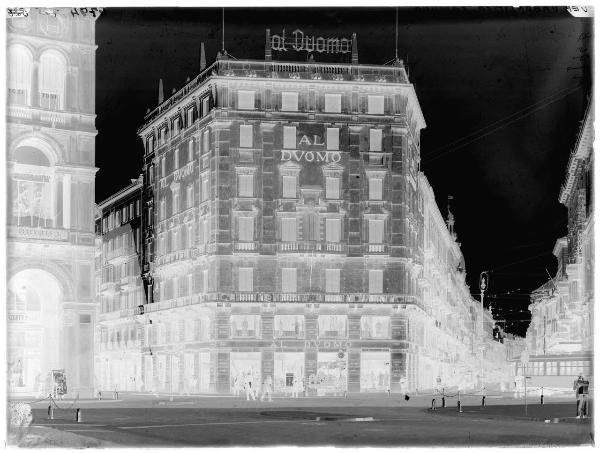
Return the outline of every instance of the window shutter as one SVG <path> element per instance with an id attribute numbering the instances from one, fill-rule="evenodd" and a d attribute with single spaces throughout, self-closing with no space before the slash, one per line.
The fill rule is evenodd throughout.
<path id="1" fill-rule="evenodd" d="M 253 197 L 253 182 L 254 178 L 253 175 L 239 175 L 238 178 L 239 187 L 238 188 L 238 195 L 241 197 Z"/>
<path id="2" fill-rule="evenodd" d="M 341 94 L 325 94 L 325 112 L 332 113 L 341 113 Z"/>
<path id="3" fill-rule="evenodd" d="M 251 110 L 255 109 L 255 91 L 247 91 L 239 90 L 238 93 L 238 109 L 245 110 Z"/>
<path id="4" fill-rule="evenodd" d="M 383 243 L 383 233 L 384 221 L 379 219 L 371 219 L 368 226 L 369 232 L 369 243 L 374 244 L 379 244 Z"/>
<path id="5" fill-rule="evenodd" d="M 340 227 L 341 222 L 340 219 L 334 218 L 327 218 L 326 221 L 326 242 L 339 243 L 341 234 L 340 233 L 341 228 Z"/>
<path id="6" fill-rule="evenodd" d="M 252 125 L 240 125 L 240 147 L 244 147 L 249 148 L 253 146 L 253 130 Z"/>
<path id="7" fill-rule="evenodd" d="M 340 269 L 326 269 L 326 293 L 340 293 Z"/>
<path id="8" fill-rule="evenodd" d="M 238 283 L 239 291 L 245 292 L 249 292 L 253 291 L 253 268 L 239 268 Z"/>
<path id="9" fill-rule="evenodd" d="M 296 242 L 297 238 L 296 218 L 281 218 L 282 231 L 281 240 L 284 242 Z"/>
<path id="10" fill-rule="evenodd" d="M 382 200 L 383 179 L 379 178 L 369 178 L 369 200 Z"/>
<path id="11" fill-rule="evenodd" d="M 254 239 L 254 219 L 251 217 L 240 217 L 238 220 L 238 237 L 240 242 L 252 242 Z"/>
<path id="12" fill-rule="evenodd" d="M 384 96 L 377 96 L 369 95 L 368 98 L 368 114 L 373 114 L 380 115 L 384 114 L 384 100 L 385 100 Z"/>
<path id="13" fill-rule="evenodd" d="M 339 199 L 340 195 L 339 184 L 339 177 L 326 177 L 326 199 Z"/>
<path id="14" fill-rule="evenodd" d="M 327 128 L 327 150 L 339 150 L 339 128 Z"/>
<path id="15" fill-rule="evenodd" d="M 281 110 L 284 111 L 298 111 L 298 92 L 282 92 L 281 97 L 282 101 L 282 105 Z"/>
<path id="16" fill-rule="evenodd" d="M 293 293 L 297 291 L 297 275 L 296 268 L 282 268 L 282 292 L 287 293 Z"/>
<path id="17" fill-rule="evenodd" d="M 286 149 L 296 149 L 296 127 L 290 126 L 284 126 L 283 130 L 284 134 L 283 139 L 283 148 Z"/>
<path id="18" fill-rule="evenodd" d="M 296 198 L 297 194 L 296 181 L 296 176 L 283 176 L 283 198 Z"/>
<path id="19" fill-rule="evenodd" d="M 370 129 L 370 151 L 382 151 L 382 129 Z"/>
<path id="20" fill-rule="evenodd" d="M 374 294 L 383 294 L 383 270 L 369 270 L 369 293 Z"/>

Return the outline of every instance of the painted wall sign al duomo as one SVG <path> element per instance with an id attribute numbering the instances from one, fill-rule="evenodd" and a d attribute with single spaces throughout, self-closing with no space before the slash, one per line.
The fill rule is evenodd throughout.
<path id="1" fill-rule="evenodd" d="M 345 38 L 329 37 L 325 38 L 320 36 L 306 35 L 302 30 L 297 29 L 292 32 L 290 36 L 286 34 L 285 27 L 280 35 L 274 33 L 271 37 L 271 49 L 275 51 L 281 51 L 286 52 L 290 50 L 301 52 L 301 51 L 334 54 L 340 54 L 350 53 L 352 49 L 352 39 Z"/>

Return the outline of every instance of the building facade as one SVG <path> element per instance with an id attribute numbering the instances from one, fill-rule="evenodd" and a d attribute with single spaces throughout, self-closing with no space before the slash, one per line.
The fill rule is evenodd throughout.
<path id="1" fill-rule="evenodd" d="M 7 23 L 7 243 L 8 389 L 10 394 L 42 394 L 52 390 L 51 370 L 65 370 L 68 393 L 84 392 L 92 387 L 94 311 L 93 270 L 95 243 L 93 212 L 94 200 L 95 160 L 95 21 L 100 12 L 96 9 L 42 8 L 10 8 Z"/>
<path id="2" fill-rule="evenodd" d="M 424 297 L 424 207 L 419 175 L 420 131 L 425 124 L 414 89 L 400 60 L 389 66 L 359 65 L 355 49 L 350 64 L 274 62 L 267 51 L 265 61 L 235 60 L 219 54 L 216 62 L 148 114 L 138 133 L 146 148 L 143 168 L 141 273 L 147 299 L 139 307 L 105 306 L 108 316 L 122 319 L 123 329 L 142 325 L 140 356 L 143 362 L 137 389 L 161 392 L 235 392 L 249 381 L 258 386 L 266 376 L 272 376 L 275 392 L 286 393 L 299 386 L 310 394 L 340 394 L 344 392 L 410 391 L 432 389 L 443 379 L 459 386 L 461 370 L 450 365 L 452 361 L 472 360 L 474 315 L 464 278 L 447 268 L 462 314 L 442 327 L 443 316 L 433 319 L 438 304 Z M 463 319 L 468 321 L 457 338 L 450 330 Z M 436 209 L 431 193 L 428 208 Z M 452 253 L 461 256 L 456 242 Z"/>
<path id="3" fill-rule="evenodd" d="M 530 373 L 538 380 L 557 386 L 570 386 L 580 372 L 590 377 L 593 371 L 593 277 L 594 262 L 593 169 L 593 101 L 590 101 L 576 145 L 570 157 L 567 169 L 566 179 L 558 199 L 568 210 L 568 235 L 557 240 L 553 252 L 558 262 L 558 270 L 554 277 L 532 293 L 530 307 L 532 318 L 526 337 L 528 350 L 531 356 Z"/>
<path id="4" fill-rule="evenodd" d="M 95 332 L 95 383 L 97 390 L 108 389 L 116 389 L 125 391 L 138 389 L 137 383 L 141 378 L 142 358 L 140 351 L 143 334 L 143 328 L 137 315 L 121 316 L 144 304 L 145 296 L 141 270 L 142 249 L 141 206 L 142 178 L 140 177 L 122 190 L 98 204 L 96 223 L 97 245 L 96 249 L 97 321 Z"/>

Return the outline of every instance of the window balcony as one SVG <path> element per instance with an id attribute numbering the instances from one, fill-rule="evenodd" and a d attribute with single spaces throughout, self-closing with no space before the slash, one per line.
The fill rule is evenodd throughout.
<path id="1" fill-rule="evenodd" d="M 133 247 L 122 247 L 111 251 L 108 251 L 106 255 L 106 261 L 114 265 L 117 265 L 127 261 L 128 258 L 136 253 L 135 248 Z"/>
<path id="2" fill-rule="evenodd" d="M 322 243 L 316 243 L 315 249 L 318 251 L 332 253 L 347 253 L 347 248 L 345 243 L 335 242 L 324 242 Z"/>
<path id="3" fill-rule="evenodd" d="M 252 242 L 234 242 L 233 247 L 234 251 L 237 252 L 253 252 L 258 250 L 258 244 L 257 240 Z"/>
<path id="4" fill-rule="evenodd" d="M 315 242 L 309 242 L 303 241 L 305 242 L 279 242 L 277 245 L 277 251 L 286 253 L 289 252 L 307 252 L 315 250 Z"/>
<path id="5" fill-rule="evenodd" d="M 257 301 L 257 296 L 255 293 L 237 292 L 239 293 L 235 293 L 235 301 L 248 302 L 252 302 Z"/>
<path id="6" fill-rule="evenodd" d="M 376 244 L 368 243 L 370 244 L 365 244 L 365 253 L 370 254 L 387 254 L 388 252 L 388 247 L 386 244 L 378 243 L 380 244 Z"/>
<path id="7" fill-rule="evenodd" d="M 178 250 L 162 255 L 157 258 L 156 262 L 158 266 L 169 264 L 176 261 L 191 259 L 194 253 L 193 250 L 195 250 L 190 248 L 188 249 Z"/>

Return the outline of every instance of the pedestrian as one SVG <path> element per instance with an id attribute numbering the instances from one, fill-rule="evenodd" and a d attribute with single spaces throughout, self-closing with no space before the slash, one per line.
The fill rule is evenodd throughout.
<path id="1" fill-rule="evenodd" d="M 239 396 L 240 394 L 240 385 L 241 385 L 240 381 L 239 376 L 235 376 L 233 384 L 234 396 Z"/>
<path id="2" fill-rule="evenodd" d="M 265 396 L 268 396 L 268 401 L 272 403 L 272 395 L 271 397 L 272 391 L 272 379 L 270 375 L 267 375 L 263 384 L 262 397 L 261 395 L 260 401 L 264 401 Z"/>
<path id="3" fill-rule="evenodd" d="M 587 414 L 587 397 L 589 386 L 589 381 L 586 380 L 583 375 L 580 374 L 574 382 L 573 386 L 576 396 L 576 406 L 577 410 L 576 419 L 586 418 Z"/>
<path id="4" fill-rule="evenodd" d="M 260 372 L 257 371 L 253 373 L 252 382 L 253 400 L 254 400 L 258 399 L 261 385 L 260 386 L 261 381 L 260 376 Z"/>
<path id="5" fill-rule="evenodd" d="M 253 390 L 252 374 L 248 373 L 246 376 L 244 384 L 245 384 L 245 388 L 246 398 L 248 402 L 252 397 L 252 400 L 255 400 L 255 396 Z"/>

